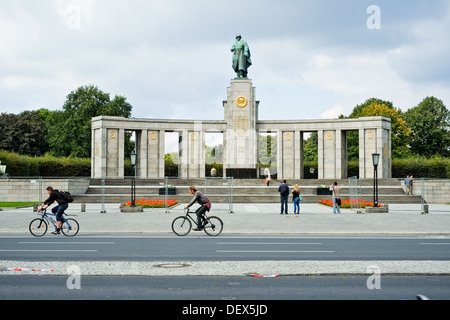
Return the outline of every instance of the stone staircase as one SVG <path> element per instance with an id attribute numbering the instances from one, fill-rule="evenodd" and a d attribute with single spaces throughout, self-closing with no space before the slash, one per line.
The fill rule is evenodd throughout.
<path id="1" fill-rule="evenodd" d="M 183 203 L 189 202 L 193 197 L 188 191 L 189 185 L 194 185 L 208 196 L 213 203 L 228 203 L 231 197 L 234 203 L 269 203 L 280 202 L 278 188 L 280 181 L 273 179 L 268 187 L 262 179 L 252 179 L 248 180 L 242 179 L 169 179 L 167 183 L 171 186 L 168 190 L 176 194 L 168 194 L 167 199 L 175 199 Z M 420 203 L 422 197 L 411 195 L 407 197 L 402 189 L 400 179 L 378 179 L 379 203 L 387 204 L 394 203 Z M 104 190 L 104 203 L 123 203 L 131 200 L 131 178 L 106 180 Z M 330 186 L 335 180 L 326 179 L 320 180 L 302 179 L 288 182 L 292 190 L 293 183 L 298 183 L 304 203 L 316 203 L 322 199 L 331 199 L 331 195 L 318 195 L 318 186 Z M 136 179 L 136 199 L 166 199 L 165 193 L 165 179 Z M 83 195 L 74 196 L 75 201 L 79 203 L 102 203 L 102 179 L 91 179 L 89 187 Z M 373 201 L 373 179 L 364 179 L 357 182 L 361 185 L 361 200 Z M 344 200 L 349 198 L 349 185 L 347 179 L 337 180 L 341 190 L 341 196 Z"/>

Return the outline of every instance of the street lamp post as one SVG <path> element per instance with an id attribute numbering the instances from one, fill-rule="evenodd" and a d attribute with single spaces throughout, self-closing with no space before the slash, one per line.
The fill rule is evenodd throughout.
<path id="1" fill-rule="evenodd" d="M 131 207 L 135 207 L 136 193 L 136 164 L 137 154 L 134 152 L 133 151 L 130 155 L 133 172 L 131 188 Z"/>
<path id="2" fill-rule="evenodd" d="M 374 207 L 378 207 L 378 176 L 377 169 L 379 162 L 380 154 L 376 153 L 375 153 L 371 155 L 373 156 L 372 157 L 374 169 Z"/>

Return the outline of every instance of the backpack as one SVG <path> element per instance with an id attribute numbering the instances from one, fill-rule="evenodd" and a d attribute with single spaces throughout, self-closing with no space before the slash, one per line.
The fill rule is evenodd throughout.
<path id="1" fill-rule="evenodd" d="M 66 203 L 70 203 L 73 202 L 73 198 L 71 194 L 67 191 L 59 191 L 59 192 L 62 197 L 66 202 Z"/>

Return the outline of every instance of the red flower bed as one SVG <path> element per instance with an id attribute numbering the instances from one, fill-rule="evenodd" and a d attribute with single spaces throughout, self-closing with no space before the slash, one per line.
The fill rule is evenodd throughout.
<path id="1" fill-rule="evenodd" d="M 357 201 L 354 199 L 349 200 L 351 199 L 344 200 L 346 199 L 341 199 L 342 204 L 341 204 L 340 208 L 351 208 L 351 204 L 353 207 L 357 207 Z M 373 207 L 374 205 L 373 201 L 369 201 L 359 200 L 358 203 L 359 203 L 358 207 L 362 208 L 369 207 Z M 332 207 L 333 203 L 332 200 L 328 200 L 322 199 L 317 203 Z M 384 204 L 379 204 L 377 205 L 384 208 Z"/>
<path id="2" fill-rule="evenodd" d="M 166 201 L 164 200 L 144 199 L 136 199 L 135 204 L 137 206 L 141 206 L 145 208 L 165 208 L 166 206 Z M 170 199 L 168 200 L 167 201 L 167 207 L 171 207 L 179 203 L 179 200 Z M 128 206 L 127 207 L 131 206 L 131 201 L 124 203 L 124 206 Z"/>

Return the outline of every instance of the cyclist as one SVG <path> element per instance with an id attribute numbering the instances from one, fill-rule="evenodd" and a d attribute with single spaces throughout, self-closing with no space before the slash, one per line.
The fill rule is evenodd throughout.
<path id="1" fill-rule="evenodd" d="M 64 211 L 68 208 L 68 204 L 64 198 L 60 193 L 59 191 L 50 186 L 46 189 L 49 196 L 49 198 L 39 207 L 39 211 L 40 211 L 47 208 L 55 201 L 59 204 L 52 209 L 52 213 L 56 214 L 57 227 L 54 232 L 51 233 L 56 235 L 60 234 L 61 226 L 63 220 L 62 218 Z"/>
<path id="2" fill-rule="evenodd" d="M 211 203 L 209 199 L 201 192 L 194 186 L 189 187 L 189 193 L 194 195 L 193 199 L 191 201 L 185 208 L 186 209 L 190 207 L 196 202 L 200 203 L 200 207 L 196 210 L 197 219 L 197 223 L 198 227 L 193 229 L 195 231 L 199 231 L 203 230 L 203 226 L 202 219 L 204 214 L 207 210 L 209 212 L 211 207 Z"/>

